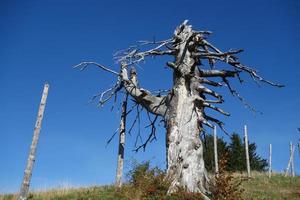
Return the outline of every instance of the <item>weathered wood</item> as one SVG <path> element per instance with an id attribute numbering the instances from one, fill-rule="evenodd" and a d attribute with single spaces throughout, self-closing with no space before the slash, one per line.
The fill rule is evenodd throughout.
<path id="1" fill-rule="evenodd" d="M 117 166 L 116 179 L 116 184 L 115 182 L 116 187 L 120 188 L 122 185 L 122 179 L 124 162 L 124 158 L 125 140 L 126 127 L 126 123 L 127 105 L 128 95 L 127 93 L 122 103 L 122 110 L 120 123 L 119 130 L 119 137 L 118 156 Z"/>
<path id="2" fill-rule="evenodd" d="M 287 176 L 290 170 L 291 162 L 292 156 L 291 158 L 292 146 L 290 141 L 290 149 L 289 147 L 290 152 L 289 159 L 287 167 L 285 171 L 285 178 Z"/>
<path id="3" fill-rule="evenodd" d="M 269 178 L 271 178 L 272 172 L 272 144 L 270 144 L 269 147 L 269 165 L 268 174 Z"/>
<path id="4" fill-rule="evenodd" d="M 29 189 L 32 172 L 35 160 L 37 146 L 39 138 L 42 122 L 44 112 L 46 104 L 47 97 L 49 88 L 49 85 L 46 83 L 44 86 L 43 92 L 40 104 L 37 118 L 35 126 L 34 131 L 32 142 L 30 147 L 30 151 L 28 159 L 26 168 L 25 170 L 23 179 L 18 200 L 25 200 L 27 196 Z"/>
<path id="5" fill-rule="evenodd" d="M 215 169 L 215 173 L 218 178 L 219 171 L 218 162 L 218 157 L 217 142 L 217 133 L 216 126 L 214 126 L 214 135 L 213 133 L 214 139 L 214 153 Z"/>
<path id="6" fill-rule="evenodd" d="M 246 159 L 247 173 L 248 177 L 251 177 L 250 166 L 249 154 L 248 143 L 248 134 L 247 127 L 248 126 L 244 125 L 244 135 L 245 149 Z"/>
<path id="7" fill-rule="evenodd" d="M 294 169 L 294 162 L 293 160 L 295 147 L 293 145 L 291 141 L 289 145 L 291 147 L 289 148 L 290 154 L 288 163 L 287 167 L 285 171 L 285 177 L 288 176 L 289 172 L 291 176 L 295 176 Z"/>
<path id="8" fill-rule="evenodd" d="M 292 143 L 291 161 L 291 173 L 292 177 L 295 177 L 295 173 L 294 162 L 294 155 L 295 147 Z"/>
<path id="9" fill-rule="evenodd" d="M 299 155 L 300 157 L 300 139 L 298 142 L 298 147 Z"/>

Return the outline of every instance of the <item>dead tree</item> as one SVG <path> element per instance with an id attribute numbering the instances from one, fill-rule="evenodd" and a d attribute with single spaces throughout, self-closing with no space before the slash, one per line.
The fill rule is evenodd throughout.
<path id="1" fill-rule="evenodd" d="M 187 20 L 180 24 L 175 30 L 172 38 L 160 41 L 142 41 L 137 45 L 116 53 L 114 58 L 120 64 L 120 68 L 119 72 L 112 70 L 111 68 L 95 62 L 83 62 L 74 67 L 84 69 L 90 65 L 95 65 L 104 70 L 115 75 L 117 78 L 116 84 L 100 95 L 100 104 L 104 103 L 124 88 L 139 106 L 141 106 L 146 112 L 155 115 L 154 119 L 150 120 L 151 132 L 145 142 L 135 149 L 145 149 L 146 145 L 155 138 L 155 122 L 159 116 L 165 124 L 166 132 L 167 172 L 167 178 L 171 183 L 168 192 L 171 193 L 176 192 L 179 188 L 183 188 L 190 192 L 200 192 L 206 200 L 208 197 L 208 179 L 204 165 L 203 154 L 203 146 L 200 136 L 205 130 L 205 127 L 213 128 L 212 123 L 216 124 L 224 131 L 223 122 L 212 116 L 208 115 L 206 110 L 210 109 L 229 117 L 229 113 L 216 106 L 224 102 L 222 95 L 217 93 L 214 88 L 218 88 L 223 87 L 228 89 L 231 94 L 235 96 L 244 103 L 247 107 L 251 108 L 240 94 L 231 85 L 229 78 L 235 78 L 241 83 L 243 82 L 242 73 L 248 74 L 256 83 L 263 82 L 278 87 L 282 87 L 282 85 L 271 82 L 261 77 L 254 68 L 249 67 L 241 63 L 236 55 L 243 50 L 230 50 L 224 52 L 210 43 L 206 38 L 212 33 L 209 31 L 199 31 L 192 28 Z M 174 60 L 166 63 L 167 67 L 171 68 L 173 75 L 173 86 L 165 95 L 161 94 L 157 95 L 139 86 L 137 72 L 133 65 L 141 64 L 147 57 L 162 56 L 172 56 Z M 217 63 L 227 64 L 227 68 L 217 68 Z"/>
<path id="2" fill-rule="evenodd" d="M 124 99 L 122 103 L 121 116 L 119 131 L 119 137 L 118 156 L 117 166 L 116 181 L 116 187 L 121 187 L 122 185 L 122 179 L 124 162 L 124 158 L 125 142 L 126 123 L 127 106 L 128 94 L 126 94 Z"/>
<path id="3" fill-rule="evenodd" d="M 45 83 L 42 96 L 40 104 L 37 118 L 34 130 L 34 133 L 31 145 L 28 159 L 26 168 L 25 170 L 23 179 L 18 200 L 25 200 L 27 196 L 29 189 L 30 182 L 34 163 L 35 162 L 36 150 L 39 138 L 41 127 L 44 111 L 45 109 L 49 86 L 50 85 L 46 84 Z"/>

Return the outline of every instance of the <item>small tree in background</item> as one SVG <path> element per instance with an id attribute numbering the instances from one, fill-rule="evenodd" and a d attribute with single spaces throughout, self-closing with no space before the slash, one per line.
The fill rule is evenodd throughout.
<path id="1" fill-rule="evenodd" d="M 204 142 L 204 146 L 205 146 L 203 154 L 204 154 L 204 158 L 205 166 L 208 171 L 213 171 L 214 169 L 214 149 L 213 145 L 214 145 L 213 139 L 214 139 L 212 135 L 207 135 L 205 138 Z M 218 152 L 218 156 L 220 159 L 222 155 L 227 155 L 229 152 L 228 146 L 226 142 L 221 138 L 218 138 L 217 140 Z"/>
<path id="2" fill-rule="evenodd" d="M 229 153 L 228 170 L 233 171 L 244 171 L 246 170 L 245 155 L 244 143 L 241 138 L 237 133 L 233 133 L 231 137 L 231 139 L 230 143 L 228 147 L 229 149 Z M 267 161 L 267 160 L 260 157 L 256 152 L 257 147 L 255 143 L 250 143 L 249 146 L 249 156 L 251 169 L 257 171 L 265 171 L 267 166 L 268 166 Z"/>
<path id="3" fill-rule="evenodd" d="M 250 143 L 249 146 L 249 151 L 250 165 L 252 170 L 259 171 L 265 171 L 268 165 L 268 164 L 267 160 L 260 157 L 256 152 L 257 147 L 255 143 Z"/>
<path id="4" fill-rule="evenodd" d="M 233 171 L 242 171 L 246 170 L 245 156 L 245 152 L 244 145 L 240 137 L 237 133 L 233 133 L 231 136 L 231 140 L 229 146 L 229 153 L 228 158 L 229 156 L 228 170 Z"/>
<path id="5" fill-rule="evenodd" d="M 241 138 L 237 133 L 233 133 L 230 138 L 230 142 L 229 144 L 222 138 L 218 138 L 217 142 L 218 148 L 218 156 L 220 159 L 222 155 L 227 155 L 226 168 L 229 171 L 246 171 L 245 157 L 245 153 L 244 144 Z M 257 146 L 255 143 L 249 143 L 249 154 L 251 169 L 257 171 L 265 171 L 268 165 L 266 159 L 261 158 L 256 152 Z M 214 159 L 213 140 L 213 136 L 208 134 L 205 138 L 204 146 L 205 144 L 204 152 L 204 156 L 205 166 L 208 171 L 214 171 Z"/>

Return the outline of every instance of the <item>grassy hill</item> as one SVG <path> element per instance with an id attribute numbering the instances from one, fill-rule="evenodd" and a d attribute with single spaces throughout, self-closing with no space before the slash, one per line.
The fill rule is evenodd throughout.
<path id="1" fill-rule="evenodd" d="M 243 182 L 242 186 L 245 190 L 243 195 L 246 200 L 300 200 L 300 176 L 294 177 L 284 177 L 283 175 L 279 174 L 272 176 L 270 180 L 265 174 L 254 174 L 253 179 Z"/>
<path id="2" fill-rule="evenodd" d="M 36 200 L 117 200 L 160 199 L 168 199 L 172 200 L 179 199 L 193 199 L 193 197 L 186 197 L 182 198 L 178 197 L 166 197 L 161 194 L 156 195 L 152 195 L 152 197 L 143 197 L 142 191 L 137 190 L 132 188 L 129 184 L 125 184 L 122 190 L 118 191 L 117 192 L 113 186 L 91 187 L 87 188 L 59 189 L 58 189 L 41 192 L 43 191 L 34 192 L 29 195 L 29 199 Z M 300 177 L 285 177 L 279 174 L 275 175 L 270 179 L 264 174 L 258 173 L 254 173 L 253 178 L 249 180 L 243 181 L 241 186 L 244 190 L 243 196 L 245 200 L 296 200 L 300 200 Z M 10 194 L 12 195 L 4 195 L 0 196 L 0 200 L 12 200 L 16 199 L 16 195 Z M 235 175 L 236 178 L 239 178 L 243 175 Z"/>

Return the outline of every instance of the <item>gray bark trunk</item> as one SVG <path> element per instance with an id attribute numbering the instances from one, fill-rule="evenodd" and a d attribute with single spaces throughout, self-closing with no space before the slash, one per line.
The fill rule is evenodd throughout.
<path id="1" fill-rule="evenodd" d="M 22 183 L 18 200 L 25 200 L 27 196 L 29 189 L 30 182 L 32 174 L 32 172 L 35 160 L 37 144 L 38 144 L 39 136 L 40 133 L 43 116 L 46 104 L 46 101 L 48 93 L 49 85 L 45 84 L 39 108 L 37 119 L 34 130 L 34 133 L 31 146 L 30 147 L 30 151 L 28 159 L 26 168 L 24 173 L 24 177 Z"/>
<path id="2" fill-rule="evenodd" d="M 126 94 L 126 96 L 122 104 L 122 111 L 120 123 L 119 132 L 119 138 L 118 157 L 117 165 L 116 182 L 116 187 L 121 187 L 122 185 L 122 178 L 123 172 L 124 158 L 125 140 L 126 122 L 127 104 L 128 94 Z"/>
<path id="3" fill-rule="evenodd" d="M 165 118 L 167 133 L 167 162 L 168 160 L 167 177 L 171 183 L 168 193 L 176 192 L 180 187 L 190 192 L 201 192 L 205 200 L 209 198 L 205 195 L 208 193 L 207 188 L 208 180 L 204 163 L 203 154 L 203 147 L 202 142 L 200 139 L 200 134 L 202 131 L 202 127 L 198 120 L 203 119 L 203 108 L 197 100 L 199 95 L 195 86 L 197 82 L 194 77 L 187 76 L 191 73 L 197 73 L 197 69 L 192 69 L 196 62 L 190 57 L 190 52 L 186 50 L 186 44 L 183 43 L 178 47 L 179 51 L 178 56 L 176 59 L 177 67 L 173 75 L 173 88 L 168 100 L 167 101 L 167 112 Z M 190 34 L 187 29 L 186 35 Z"/>
<path id="4" fill-rule="evenodd" d="M 180 79 L 177 87 L 175 87 L 172 99 L 170 103 L 173 104 L 168 114 L 169 117 L 166 121 L 166 125 L 168 138 L 167 143 L 167 157 L 168 163 L 167 176 L 171 182 L 171 186 L 168 192 L 171 193 L 176 191 L 181 187 L 191 192 L 199 192 L 206 193 L 206 189 L 204 187 L 207 182 L 206 170 L 205 169 L 203 157 L 203 146 L 199 136 L 201 130 L 199 126 L 197 114 L 194 110 L 194 99 L 189 94 L 186 88 L 184 79 Z"/>

